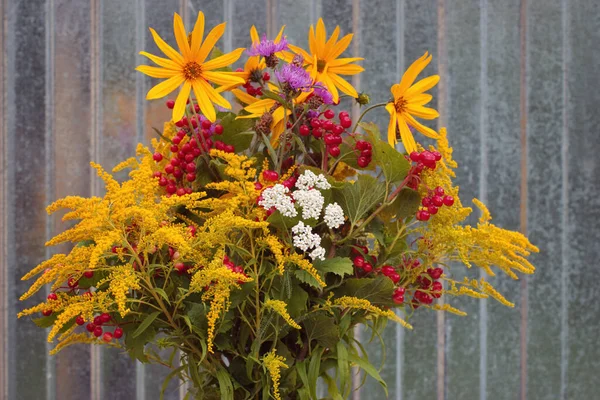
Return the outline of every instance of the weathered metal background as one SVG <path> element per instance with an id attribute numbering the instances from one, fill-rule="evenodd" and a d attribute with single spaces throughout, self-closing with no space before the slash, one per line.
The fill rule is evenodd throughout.
<path id="1" fill-rule="evenodd" d="M 464 198 L 476 196 L 488 203 L 498 225 L 526 232 L 542 251 L 534 259 L 539 271 L 531 278 L 515 282 L 500 276 L 493 280 L 517 306 L 509 310 L 491 301 L 460 300 L 455 302 L 471 314 L 465 318 L 428 312 L 417 316 L 413 333 L 390 325 L 385 335 L 388 343 L 386 365 L 382 372 L 390 385 L 389 399 L 598 399 L 600 288 L 596 281 L 600 256 L 600 141 L 596 132 L 600 122 L 600 89 L 597 75 L 600 62 L 600 3 L 596 0 L 26 0 L 2 0 L 0 7 L 2 61 L 0 87 L 0 335 L 0 399 L 157 399 L 164 369 L 133 364 L 120 352 L 84 346 L 72 347 L 49 359 L 44 333 L 27 320 L 17 321 L 18 297 L 27 287 L 19 278 L 56 249 L 43 249 L 44 241 L 64 228 L 55 218 L 45 215 L 44 206 L 68 194 L 95 195 L 103 190 L 87 165 L 91 159 L 110 167 L 133 153 L 136 142 L 149 140 L 152 125 L 160 127 L 169 114 L 161 101 L 147 102 L 143 99 L 151 81 L 133 70 L 141 61 L 138 50 L 156 50 L 146 27 L 151 26 L 172 41 L 172 12 L 181 12 L 189 24 L 198 10 L 205 11 L 208 26 L 226 20 L 230 26 L 220 46 L 226 50 L 248 45 L 248 30 L 252 24 L 272 36 L 283 23 L 289 39 L 305 46 L 308 26 L 322 16 L 330 28 L 339 23 L 343 32 L 355 32 L 355 43 L 347 52 L 365 57 L 366 72 L 352 82 L 378 102 L 389 97 L 389 86 L 400 78 L 403 69 L 426 50 L 434 54 L 429 71 L 443 75 L 434 95 L 460 164 L 458 179 Z M 368 381 L 360 399 L 384 399 L 383 391 Z M 383 359 L 376 345 L 369 345 L 373 360 Z M 179 389 L 174 384 L 167 398 L 180 399 Z M 385 115 L 379 112 L 374 119 L 385 125 Z"/>

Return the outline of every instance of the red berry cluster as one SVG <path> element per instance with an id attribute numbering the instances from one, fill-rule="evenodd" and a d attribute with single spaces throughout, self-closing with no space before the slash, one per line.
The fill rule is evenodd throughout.
<path id="1" fill-rule="evenodd" d="M 103 313 L 94 317 L 93 322 L 91 322 L 86 325 L 86 329 L 95 336 L 98 337 L 102 336 L 102 339 L 106 342 L 110 342 L 113 338 L 118 339 L 123 336 L 123 331 L 121 327 L 116 327 L 113 332 L 104 332 L 103 326 L 111 321 L 111 316 L 107 313 Z M 81 315 L 76 318 L 76 323 L 81 326 L 86 323 L 84 319 Z"/>
<path id="2" fill-rule="evenodd" d="M 416 281 L 420 288 L 414 292 L 412 304 L 413 308 L 417 308 L 421 304 L 426 304 L 428 305 L 433 303 L 433 299 L 441 297 L 443 287 L 442 283 L 438 280 L 443 274 L 443 269 L 439 268 L 431 268 L 427 269 L 426 273 L 418 277 Z"/>
<path id="3" fill-rule="evenodd" d="M 373 266 L 377 263 L 377 258 L 374 256 L 369 256 L 368 253 L 369 249 L 365 246 L 356 246 L 359 248 L 353 247 L 351 253 L 353 259 L 353 263 L 356 268 L 366 274 L 370 274 L 373 270 Z"/>
<path id="4" fill-rule="evenodd" d="M 159 185 L 164 187 L 169 195 L 177 194 L 181 196 L 192 193 L 191 183 L 196 180 L 197 160 L 202 154 L 213 148 L 234 153 L 234 147 L 217 140 L 213 142 L 212 136 L 223 134 L 223 126 L 219 124 L 214 124 L 199 114 L 189 118 L 185 116 L 174 124 L 179 128 L 176 135 L 171 139 L 172 143 L 170 150 L 172 157 L 168 163 L 164 166 L 164 170 L 155 172 L 154 176 L 158 179 Z M 156 151 L 152 157 L 157 163 L 163 161 L 164 155 Z M 200 107 L 196 104 L 192 106 L 196 112 L 200 111 Z M 172 108 L 173 100 L 167 101 L 167 107 Z"/>
<path id="5" fill-rule="evenodd" d="M 247 275 L 244 270 L 242 266 L 236 265 L 231 261 L 227 255 L 224 256 L 223 264 L 230 270 L 236 273 L 241 274 L 246 277 L 247 277 Z M 245 282 L 241 281 L 238 281 L 238 284 L 241 284 Z"/>
<path id="6" fill-rule="evenodd" d="M 361 140 L 358 140 L 355 145 L 355 149 L 358 153 L 357 163 L 359 167 L 364 168 L 368 167 L 372 160 L 372 146 L 370 142 Z"/>
<path id="7" fill-rule="evenodd" d="M 315 138 L 320 139 L 322 138 L 327 148 L 328 154 L 333 157 L 338 157 L 340 154 L 340 150 L 339 146 L 342 142 L 342 138 L 341 135 L 352 125 L 352 121 L 349 115 L 346 111 L 342 111 L 338 114 L 339 124 L 332 121 L 335 116 L 335 111 L 328 109 L 322 113 L 312 118 L 308 119 L 306 124 L 299 125 L 299 134 L 306 137 L 311 135 Z"/>
<path id="8" fill-rule="evenodd" d="M 429 220 L 430 216 L 437 214 L 440 207 L 445 206 L 451 207 L 454 203 L 454 198 L 449 195 L 445 195 L 445 191 L 442 187 L 438 186 L 432 191 L 430 191 L 430 194 L 422 199 L 421 203 L 423 208 L 417 212 L 416 216 L 417 220 L 421 221 L 425 221 Z"/>
<path id="9" fill-rule="evenodd" d="M 269 81 L 271 77 L 269 73 L 265 71 L 261 76 L 260 73 L 251 74 L 249 79 L 244 83 L 243 87 L 250 96 L 259 96 L 263 95 L 262 89 L 264 84 Z M 237 68 L 236 72 L 241 72 L 245 71 L 241 68 Z M 253 82 L 258 83 L 259 87 L 254 87 L 252 84 Z"/>
<path id="10" fill-rule="evenodd" d="M 408 158 L 408 159 L 416 164 L 412 166 L 410 173 L 412 174 L 407 184 L 408 187 L 414 190 L 417 190 L 420 180 L 419 176 L 422 171 L 426 168 L 432 169 L 432 170 L 436 168 L 436 163 L 441 160 L 442 156 L 439 152 L 435 151 L 432 152 L 427 150 L 420 152 L 412 152 Z"/>

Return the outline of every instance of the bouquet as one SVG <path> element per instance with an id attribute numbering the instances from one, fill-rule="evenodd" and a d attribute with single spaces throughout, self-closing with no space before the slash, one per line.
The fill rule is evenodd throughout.
<path id="1" fill-rule="evenodd" d="M 191 34 L 187 32 L 179 15 L 174 15 L 175 48 L 150 29 L 156 43 L 166 57 L 141 52 L 157 66 L 139 65 L 138 72 L 163 80 L 148 92 L 147 99 L 160 99 L 179 89 L 174 100 L 165 101 L 173 115 L 148 148 L 138 144 L 137 156 L 121 162 L 112 171 L 130 169 L 128 181 L 119 182 L 99 165 L 92 163 L 107 188 L 104 197 L 64 197 L 48 207 L 49 214 L 67 208 L 62 220 L 79 222 L 47 242 L 48 247 L 67 242 L 75 244 L 68 253 L 53 255 L 22 278 L 38 277 L 21 300 L 49 285 L 47 300 L 18 314 L 36 316 L 34 323 L 49 330 L 48 341 L 57 341 L 53 354 L 74 343 L 102 344 L 123 349 L 140 362 L 162 364 L 171 370 L 165 381 L 176 378 L 189 385 L 188 399 L 316 399 L 317 380 L 323 382 L 331 399 L 349 396 L 356 368 L 385 385 L 354 333 L 362 325 L 378 336 L 389 320 L 409 329 L 412 314 L 437 310 L 463 315 L 451 302 L 451 296 L 491 297 L 508 306 L 513 306 L 484 279 L 454 279 L 453 269 L 476 266 L 491 276 L 499 270 L 512 278 L 535 271 L 526 256 L 538 250 L 523 235 L 494 226 L 484 203 L 472 200 L 481 213 L 476 227 L 463 224 L 473 210 L 463 205 L 452 179 L 456 167 L 444 128 L 436 132 L 416 119 L 435 120 L 439 114 L 427 105 L 433 97 L 426 92 L 438 83 L 438 75 L 416 80 L 432 58 L 425 52 L 391 88 L 391 97 L 353 116 L 341 106 L 355 101 L 355 109 L 369 104 L 369 96 L 357 93 L 346 77 L 364 72 L 357 58 L 341 58 L 353 35 L 341 36 L 337 26 L 329 38 L 322 20 L 309 30 L 307 50 L 288 43 L 283 27 L 275 39 L 260 37 L 254 27 L 250 30 L 251 45 L 225 54 L 214 46 L 225 31 L 224 22 L 205 33 L 204 16 L 200 11 Z M 371 109 L 383 106 L 390 116 L 384 141 L 376 124 L 363 122 Z M 434 140 L 427 149 L 415 140 L 416 132 Z M 230 68 L 242 55 L 247 57 L 242 69 Z M 228 98 L 236 100 L 235 113 Z"/>

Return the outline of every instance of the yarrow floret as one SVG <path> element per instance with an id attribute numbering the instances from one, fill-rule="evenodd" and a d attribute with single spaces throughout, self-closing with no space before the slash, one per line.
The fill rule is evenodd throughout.
<path id="1" fill-rule="evenodd" d="M 300 220 L 297 225 L 296 225 L 291 229 L 293 234 L 293 242 L 294 246 L 305 252 L 309 250 L 320 246 L 321 238 L 318 234 L 314 234 L 311 227 L 305 224 Z"/>
<path id="2" fill-rule="evenodd" d="M 307 190 L 313 188 L 324 190 L 330 189 L 331 186 L 324 175 L 322 174 L 317 175 L 310 170 L 306 170 L 303 174 L 299 176 L 296 182 L 296 188 L 302 190 Z"/>
<path id="3" fill-rule="evenodd" d="M 287 39 L 285 36 L 280 39 L 278 43 L 273 40 L 268 40 L 265 34 L 260 42 L 253 44 L 251 48 L 247 52 L 248 55 L 253 56 L 257 56 L 270 57 L 277 53 L 288 49 L 288 44 Z"/>
<path id="4" fill-rule="evenodd" d="M 326 206 L 325 211 L 324 220 L 328 227 L 332 229 L 337 228 L 344 223 L 344 213 L 342 207 L 336 202 L 330 204 Z"/>
<path id="5" fill-rule="evenodd" d="M 307 219 L 311 218 L 318 219 L 321 214 L 324 204 L 325 200 L 322 194 L 318 190 L 314 189 L 308 190 L 296 190 L 292 195 L 297 205 L 302 208 L 302 218 Z"/>
<path id="6" fill-rule="evenodd" d="M 315 248 L 309 255 L 313 261 L 316 259 L 325 260 L 325 256 L 326 252 L 324 248 L 319 246 L 320 247 Z"/>
<path id="7" fill-rule="evenodd" d="M 293 217 L 297 216 L 297 211 L 291 198 L 289 195 L 289 189 L 281 184 L 277 184 L 272 187 L 266 188 L 262 193 L 262 198 L 258 204 L 268 210 L 274 207 L 276 209 L 282 213 L 286 217 Z"/>

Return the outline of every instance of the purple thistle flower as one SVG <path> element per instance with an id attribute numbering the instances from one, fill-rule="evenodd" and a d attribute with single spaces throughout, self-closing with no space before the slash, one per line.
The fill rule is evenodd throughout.
<path id="1" fill-rule="evenodd" d="M 314 85 L 314 94 L 322 99 L 323 103 L 328 105 L 333 104 L 333 99 L 332 95 L 325 87 L 322 83 L 318 82 Z"/>
<path id="2" fill-rule="evenodd" d="M 263 35 L 262 40 L 258 43 L 253 44 L 251 48 L 246 52 L 251 56 L 262 56 L 267 58 L 273 56 L 275 53 L 289 49 L 288 48 L 288 43 L 286 37 L 282 37 L 278 43 L 272 40 L 267 39 L 266 35 Z"/>
<path id="3" fill-rule="evenodd" d="M 283 85 L 289 85 L 290 89 L 296 90 L 309 91 L 312 83 L 312 79 L 309 73 L 303 68 L 295 65 L 289 64 L 285 64 L 279 71 L 275 71 L 275 74 L 279 82 Z"/>

